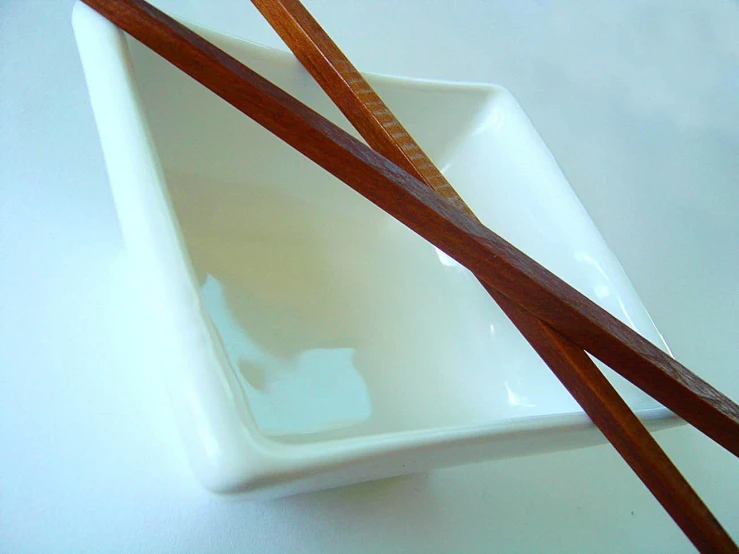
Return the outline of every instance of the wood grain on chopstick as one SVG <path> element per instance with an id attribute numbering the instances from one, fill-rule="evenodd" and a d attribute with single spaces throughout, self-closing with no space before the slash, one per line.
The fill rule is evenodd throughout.
<path id="1" fill-rule="evenodd" d="M 487 290 L 617 450 L 695 545 L 704 552 L 737 551 L 730 537 L 647 430 L 585 352 L 580 348 L 493 289 L 482 283 Z M 471 217 L 477 219 L 467 205 L 344 54 L 298 0 L 251 0 L 314 78 L 371 147 L 425 183 Z"/>
<path id="2" fill-rule="evenodd" d="M 88 5 L 296 149 L 469 269 L 490 286 L 598 358 L 732 452 L 739 456 L 739 406 L 623 323 L 464 212 L 455 208 L 417 179 L 216 47 L 142 0 L 83 0 Z"/>

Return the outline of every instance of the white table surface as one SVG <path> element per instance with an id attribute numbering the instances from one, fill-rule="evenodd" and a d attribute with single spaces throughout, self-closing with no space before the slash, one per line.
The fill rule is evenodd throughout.
<path id="1" fill-rule="evenodd" d="M 157 366 L 162 355 L 145 306 L 134 292 L 135 267 L 123 247 L 70 24 L 71 0 L 0 0 L 0 552 L 691 552 L 692 546 L 610 446 L 474 465 L 267 502 L 234 504 L 210 495 L 194 480 L 183 454 Z M 630 1 L 445 1 L 414 0 L 337 2 L 308 0 L 306 4 L 360 69 L 421 77 L 494 82 L 508 87 L 523 105 L 624 266 L 678 359 L 723 391 L 739 400 L 739 85 L 739 3 L 732 0 Z M 656 437 L 734 537 L 739 539 L 739 461 L 690 427 L 660 432 Z M 158 0 L 157 4 L 173 13 L 275 47 L 281 43 L 246 0 Z"/>

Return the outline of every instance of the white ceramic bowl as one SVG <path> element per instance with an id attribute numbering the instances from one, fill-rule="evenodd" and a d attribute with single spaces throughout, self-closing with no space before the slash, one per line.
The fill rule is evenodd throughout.
<path id="1" fill-rule="evenodd" d="M 468 271 L 161 59 L 130 39 L 86 6 L 75 5 L 73 23 L 121 225 L 128 246 L 140 261 L 153 316 L 161 319 L 165 375 L 186 447 L 196 473 L 207 488 L 221 493 L 288 494 L 477 461 L 582 447 L 605 440 Z M 432 82 L 368 74 L 368 79 L 484 223 L 660 346 L 666 347 L 625 275 L 522 110 L 507 90 L 489 85 Z M 195 29 L 273 82 L 348 130 L 349 125 L 291 55 L 201 28 Z M 675 425 L 680 420 L 647 396 L 607 370 L 622 395 L 652 429 Z"/>

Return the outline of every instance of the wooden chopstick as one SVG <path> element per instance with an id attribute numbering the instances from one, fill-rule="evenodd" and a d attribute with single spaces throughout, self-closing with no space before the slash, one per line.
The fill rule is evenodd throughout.
<path id="1" fill-rule="evenodd" d="M 465 213 L 453 207 L 423 183 L 201 37 L 141 0 L 83 0 L 98 12 L 306 156 L 465 266 L 491 287 L 599 359 L 737 456 L 739 452 L 739 407 L 731 400 L 593 302 Z"/>
<path id="2" fill-rule="evenodd" d="M 493 289 L 482 283 L 488 291 L 592 419 L 695 545 L 702 551 L 733 551 L 736 547 L 729 536 L 640 421 L 583 350 Z M 251 0 L 314 78 L 371 147 L 422 181 L 468 215 L 475 217 L 470 209 L 380 98 L 299 0 Z"/>

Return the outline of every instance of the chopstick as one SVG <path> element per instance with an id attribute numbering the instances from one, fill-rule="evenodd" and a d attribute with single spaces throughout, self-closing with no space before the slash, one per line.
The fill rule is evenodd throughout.
<path id="1" fill-rule="evenodd" d="M 739 409 L 733 402 L 602 309 L 465 213 L 449 204 L 424 184 L 197 35 L 142 0 L 83 0 L 101 14 L 343 181 L 361 194 L 464 265 L 494 289 L 605 362 L 735 454 L 739 454 Z"/>
<path id="2" fill-rule="evenodd" d="M 142 0 L 82 0 L 109 20 L 238 109 L 466 267 L 491 287 L 599 359 L 737 456 L 739 452 L 739 406 L 609 313 L 462 211 L 453 207 L 423 183 L 224 52 Z"/>
<path id="3" fill-rule="evenodd" d="M 735 550 L 735 545 L 716 519 L 630 408 L 583 350 L 487 285 L 481 283 L 500 306 L 605 435 L 694 544 L 702 551 Z M 426 184 L 459 209 L 476 218 L 470 209 L 380 98 L 299 0 L 251 0 L 323 89 L 371 147 Z"/>

